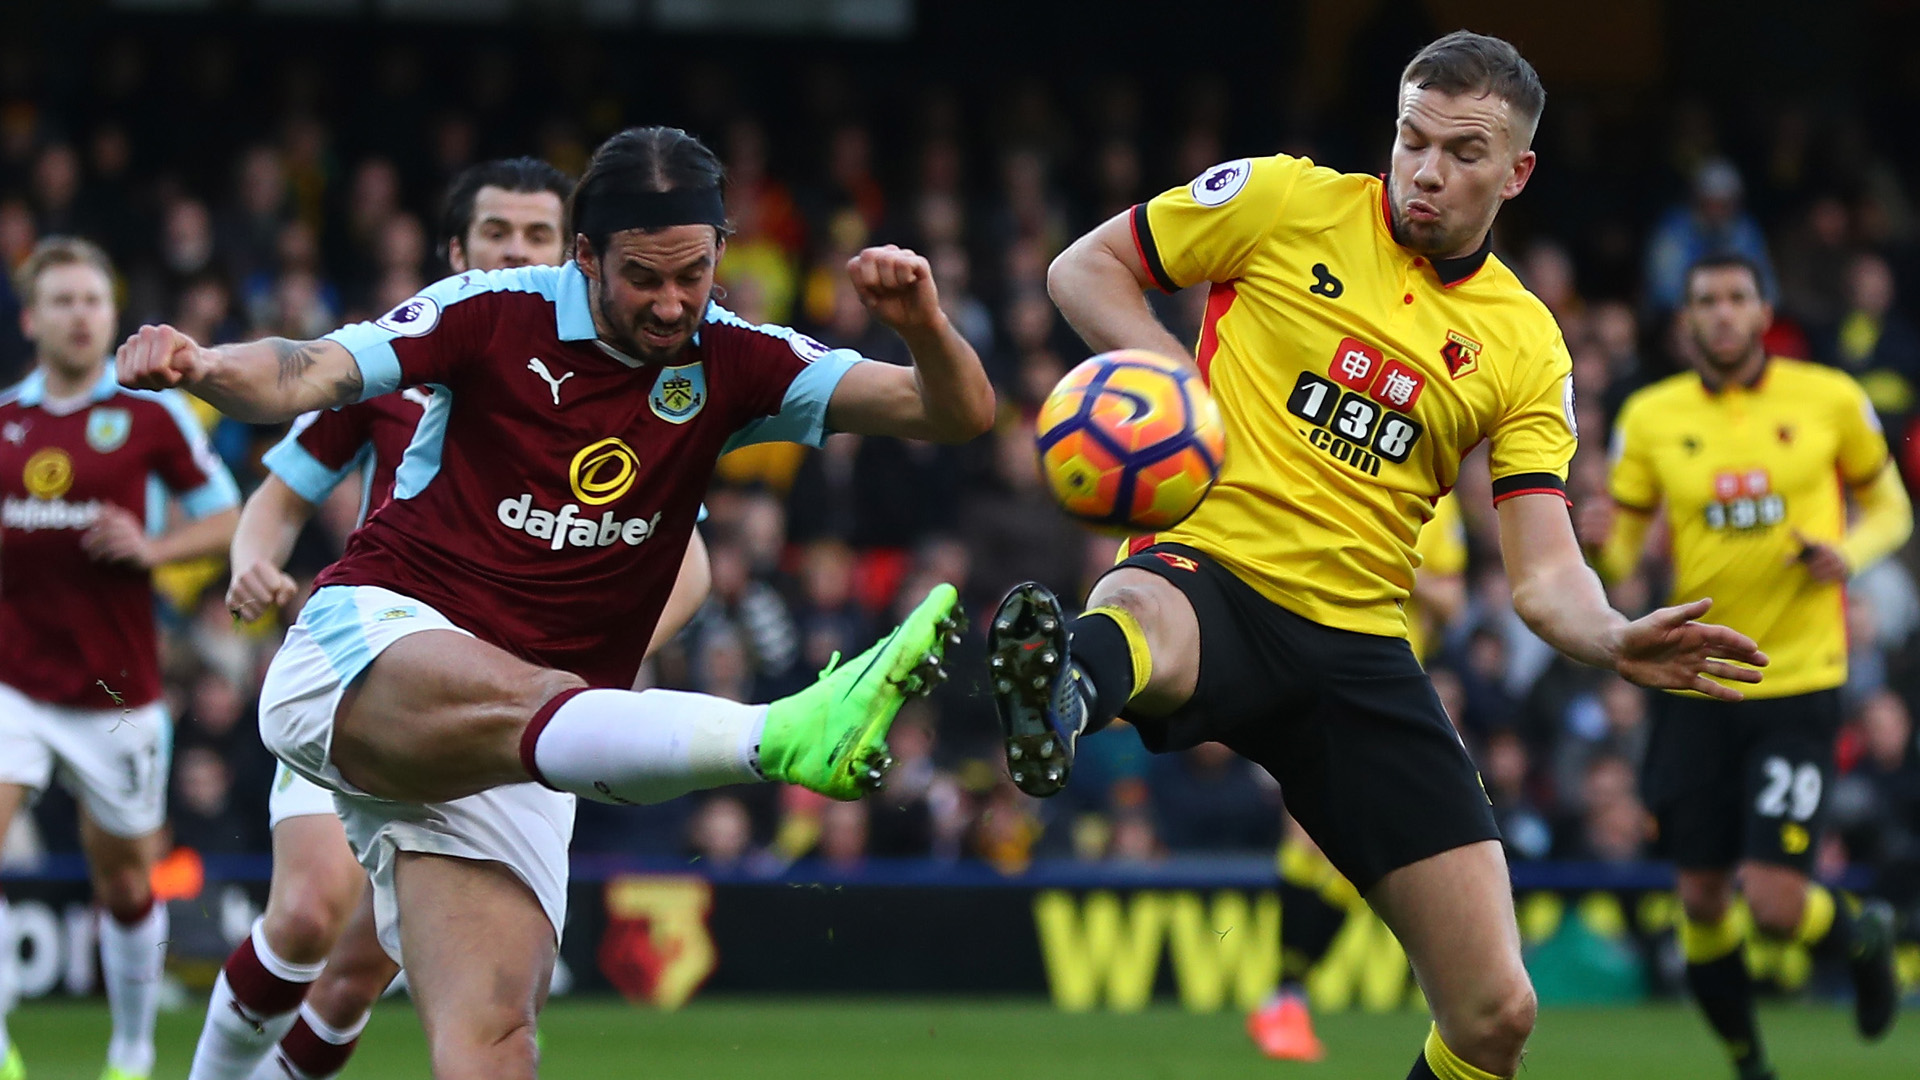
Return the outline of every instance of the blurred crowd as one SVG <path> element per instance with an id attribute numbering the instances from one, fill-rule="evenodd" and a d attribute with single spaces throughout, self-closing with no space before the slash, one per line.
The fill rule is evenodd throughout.
<path id="1" fill-rule="evenodd" d="M 726 458 L 709 499 L 714 594 L 689 629 L 647 665 L 653 682 L 755 702 L 801 686 L 837 652 L 856 653 L 935 580 L 957 584 L 977 624 L 1008 586 L 1030 577 L 1080 591 L 1113 559 L 1114 542 L 1081 532 L 1050 506 L 1031 450 L 1031 417 L 1048 388 L 1086 352 L 1045 296 L 1048 261 L 1080 231 L 1228 156 L 1286 150 L 1354 171 L 1378 171 L 1386 149 L 1383 97 L 1378 147 L 1349 133 L 1250 141 L 1242 102 L 1205 76 L 1171 93 L 1148 124 L 1147 87 L 1122 79 L 1072 88 L 1033 78 L 991 88 L 928 81 L 889 88 L 884 109 L 860 94 L 846 64 L 794 61 L 778 98 L 719 61 L 682 71 L 683 101 L 637 108 L 558 78 L 550 114 L 522 107 L 533 80 L 507 52 L 462 57 L 444 94 L 428 54 L 400 45 L 369 59 L 356 97 L 335 91 L 348 76 L 316 58 L 289 61 L 265 94 L 239 82 L 214 49 L 181 68 L 136 40 L 104 45 L 88 83 L 51 95 L 0 70 L 0 147 L 0 259 L 13 265 L 45 234 L 80 233 L 104 244 L 120 267 L 123 325 L 168 320 L 203 342 L 311 336 L 389 308 L 441 274 L 436 193 L 459 168 L 484 157 L 533 152 L 577 173 L 596 139 L 625 122 L 684 123 L 718 148 L 730 169 L 734 235 L 720 269 L 727 305 L 749 320 L 791 324 L 829 343 L 904 363 L 904 346 L 870 319 L 840 269 L 862 245 L 898 241 L 928 255 L 952 321 L 980 352 L 1000 392 L 1001 420 L 990 437 L 956 448 L 838 434 L 820 451 L 765 445 Z M 1583 444 L 1569 484 L 1577 504 L 1605 497 L 1607 430 L 1625 395 L 1685 364 L 1671 316 L 1688 259 L 1729 247 L 1762 261 L 1777 305 L 1773 351 L 1839 366 L 1866 385 L 1906 469 L 1920 386 L 1920 239 L 1910 190 L 1858 116 L 1789 100 L 1736 123 L 1695 102 L 1671 103 L 1641 135 L 1633 175 L 1602 150 L 1623 122 L 1571 94 L 1549 104 L 1536 182 L 1503 219 L 1495 247 L 1559 319 L 1574 358 Z M 582 806 L 575 849 L 770 867 L 808 859 L 845 867 L 878 857 L 980 858 L 1011 872 L 1037 857 L 1146 861 L 1195 852 L 1271 850 L 1281 833 L 1281 797 L 1272 780 L 1216 745 L 1154 759 L 1125 730 L 1089 741 L 1069 792 L 1044 804 L 1024 798 L 1004 778 L 976 629 L 951 663 L 953 682 L 900 714 L 888 787 L 868 803 L 827 804 L 797 789 L 734 789 L 643 809 Z M 1555 657 L 1513 615 L 1500 566 L 1484 462 L 1470 463 L 1459 493 L 1469 533 L 1468 604 L 1443 630 L 1431 666 L 1442 696 L 1480 764 L 1515 859 L 1636 860 L 1647 851 L 1650 824 L 1634 783 L 1649 711 L 1640 690 Z M 175 840 L 209 852 L 264 852 L 269 759 L 254 732 L 253 698 L 279 627 L 237 627 L 224 611 L 218 568 L 172 574 L 166 616 L 170 702 L 179 722 L 172 797 Z M 1920 769 L 1911 717 L 1920 601 L 1905 557 L 1865 570 L 1850 593 L 1853 659 L 1833 829 L 1820 865 L 1883 864 L 1898 887 L 1920 893 Z M 359 488 L 349 483 L 302 540 L 292 569 L 309 578 L 339 550 Z M 259 456 L 281 433 L 207 416 L 216 444 L 246 488 L 260 479 Z M 11 850 L 71 846 L 70 807 L 53 795 Z M 0 381 L 23 372 L 12 297 L 0 290 Z M 1655 605 L 1665 590 L 1657 559 L 1614 595 L 1630 613 Z M 1191 338 L 1203 297 L 1155 297 L 1164 320 Z M 230 106 L 235 123 L 199 122 Z"/>

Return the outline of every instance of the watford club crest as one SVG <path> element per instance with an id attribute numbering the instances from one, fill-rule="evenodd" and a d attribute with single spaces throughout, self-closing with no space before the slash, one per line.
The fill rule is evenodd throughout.
<path id="1" fill-rule="evenodd" d="M 1478 359 L 1483 347 L 1480 343 L 1456 331 L 1448 330 L 1446 342 L 1440 347 L 1440 353 L 1452 378 L 1458 379 L 1477 370 Z"/>
<path id="2" fill-rule="evenodd" d="M 598 962 L 603 975 L 630 1001 L 649 1003 L 665 1010 L 676 1010 L 690 999 L 716 967 L 718 956 L 707 922 L 712 903 L 711 884 L 698 877 L 624 875 L 610 880 L 605 892 L 607 927 L 600 944 Z"/>
<path id="3" fill-rule="evenodd" d="M 706 402 L 706 388 L 702 363 L 663 368 L 648 399 L 653 412 L 662 419 L 674 424 L 684 424 L 700 412 Z"/>

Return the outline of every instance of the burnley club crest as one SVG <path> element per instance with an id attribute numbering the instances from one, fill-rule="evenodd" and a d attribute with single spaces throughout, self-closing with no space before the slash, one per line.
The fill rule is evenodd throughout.
<path id="1" fill-rule="evenodd" d="M 674 424 L 682 424 L 692 419 L 704 406 L 706 399 L 706 388 L 702 363 L 662 368 L 650 395 L 649 403 L 653 412 L 662 419 Z"/>
<path id="2" fill-rule="evenodd" d="M 93 450 L 102 454 L 111 453 L 125 444 L 131 432 L 131 415 L 126 409 L 109 407 L 95 407 L 88 415 L 86 429 L 86 441 Z"/>

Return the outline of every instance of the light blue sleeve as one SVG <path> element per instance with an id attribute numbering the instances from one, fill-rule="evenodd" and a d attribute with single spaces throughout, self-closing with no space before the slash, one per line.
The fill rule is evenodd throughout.
<path id="1" fill-rule="evenodd" d="M 316 505 L 324 501 L 336 486 L 348 475 L 364 466 L 371 453 L 370 443 L 339 469 L 330 469 L 313 456 L 299 441 L 300 428 L 295 428 L 263 456 L 261 464 L 305 501 Z"/>
<path id="2" fill-rule="evenodd" d="M 399 337 L 370 321 L 348 325 L 325 335 L 323 339 L 334 341 L 345 347 L 354 358 L 362 376 L 363 390 L 356 402 L 362 402 L 391 392 L 399 387 L 401 376 L 400 362 L 390 342 Z"/>
<path id="3" fill-rule="evenodd" d="M 789 385 L 778 414 L 757 419 L 744 426 L 727 441 L 722 453 L 744 446 L 768 442 L 794 442 L 813 447 L 821 446 L 826 436 L 826 413 L 834 391 L 840 381 L 856 364 L 873 362 L 852 349 L 833 349 L 808 364 Z"/>

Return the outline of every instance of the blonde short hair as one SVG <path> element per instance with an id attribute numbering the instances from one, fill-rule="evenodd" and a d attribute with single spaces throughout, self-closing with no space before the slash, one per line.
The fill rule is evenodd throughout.
<path id="1" fill-rule="evenodd" d="M 53 236 L 41 240 L 14 272 L 14 288 L 22 308 L 31 308 L 35 302 L 39 278 L 48 270 L 67 265 L 89 265 L 99 270 L 111 284 L 114 277 L 114 270 L 110 259 L 101 247 L 83 238 L 68 236 Z"/>

